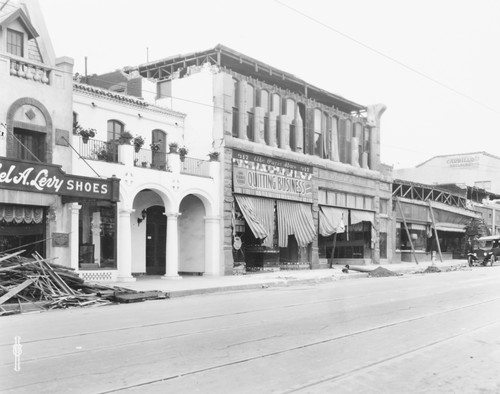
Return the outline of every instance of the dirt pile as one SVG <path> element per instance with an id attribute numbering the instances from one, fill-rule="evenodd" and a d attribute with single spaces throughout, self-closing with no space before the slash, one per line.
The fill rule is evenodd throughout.
<path id="1" fill-rule="evenodd" d="M 374 271 L 369 272 L 368 276 L 371 277 L 383 277 L 398 276 L 399 274 L 382 267 L 379 267 L 373 270 Z"/>

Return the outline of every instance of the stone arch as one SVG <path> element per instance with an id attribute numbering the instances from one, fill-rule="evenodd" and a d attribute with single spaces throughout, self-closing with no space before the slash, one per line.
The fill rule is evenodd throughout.
<path id="1" fill-rule="evenodd" d="M 33 98 L 28 97 L 24 97 L 18 99 L 12 103 L 7 112 L 6 122 L 7 124 L 7 152 L 14 152 L 14 128 L 17 127 L 35 131 L 46 134 L 46 160 L 48 163 L 52 163 L 53 150 L 52 146 L 53 136 L 53 122 L 49 112 L 41 102 Z M 39 110 L 45 119 L 44 125 L 36 124 L 31 122 L 28 116 L 27 122 L 15 119 L 16 113 L 24 106 L 32 106 Z"/>

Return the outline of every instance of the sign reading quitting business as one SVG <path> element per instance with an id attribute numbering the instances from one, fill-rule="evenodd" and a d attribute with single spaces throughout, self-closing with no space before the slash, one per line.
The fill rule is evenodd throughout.
<path id="1" fill-rule="evenodd" d="M 40 193 L 55 194 L 63 196 L 96 199 L 112 201 L 119 201 L 119 178 L 114 178 L 100 179 L 66 174 L 61 168 L 61 166 L 44 163 L 35 163 L 12 159 L 0 158 L 0 188 L 32 192 Z"/>
<path id="2" fill-rule="evenodd" d="M 254 195 L 258 196 L 302 201 L 305 202 L 312 202 L 312 192 L 313 188 L 312 179 L 312 167 L 310 166 L 278 159 L 258 155 L 235 150 L 233 150 L 233 188 L 235 193 Z"/>

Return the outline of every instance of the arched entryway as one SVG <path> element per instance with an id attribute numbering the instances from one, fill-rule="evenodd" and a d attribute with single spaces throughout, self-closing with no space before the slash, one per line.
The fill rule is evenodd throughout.
<path id="1" fill-rule="evenodd" d="M 206 272 L 205 264 L 206 260 L 205 251 L 205 218 L 206 212 L 203 202 L 197 197 L 193 195 L 187 195 L 181 202 L 179 211 L 181 215 L 178 220 L 179 230 L 179 245 L 183 245 L 179 250 L 179 274 L 189 274 L 193 275 L 202 274 Z"/>

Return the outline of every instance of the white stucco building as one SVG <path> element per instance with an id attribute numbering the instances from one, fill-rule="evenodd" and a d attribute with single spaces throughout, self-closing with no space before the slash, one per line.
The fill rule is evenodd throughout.
<path id="1" fill-rule="evenodd" d="M 131 281 L 138 275 L 161 275 L 165 278 L 180 278 L 179 273 L 189 274 L 218 275 L 223 271 L 220 265 L 221 244 L 220 239 L 221 228 L 219 191 L 220 185 L 219 162 L 207 160 L 207 154 L 211 149 L 211 123 L 197 125 L 194 136 L 184 127 L 188 120 L 184 113 L 155 105 L 144 99 L 81 83 L 74 82 L 74 117 L 82 129 L 95 129 L 96 135 L 85 143 L 77 128 L 72 135 L 72 145 L 76 150 L 72 156 L 73 173 L 87 177 L 120 178 L 119 201 L 104 203 L 94 200 L 73 199 L 74 212 L 73 237 L 79 248 L 73 250 L 72 264 L 86 279 Z M 135 148 L 134 141 L 123 141 L 123 132 L 129 132 L 131 137 L 142 137 L 145 145 Z M 189 150 L 185 157 L 170 149 L 172 142 Z M 132 81 L 143 85 L 143 96 L 150 99 L 147 81 Z M 115 86 L 113 90 L 123 90 Z"/>

